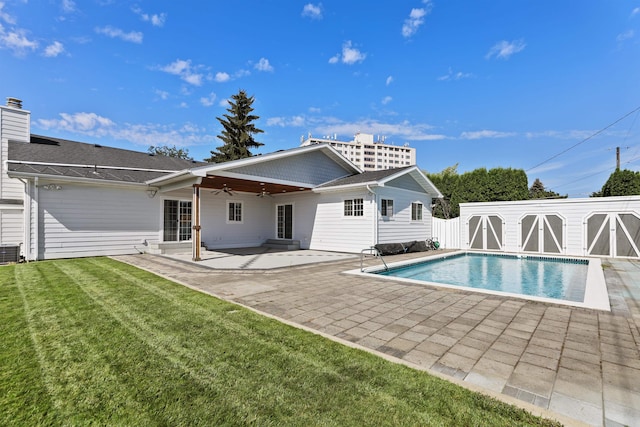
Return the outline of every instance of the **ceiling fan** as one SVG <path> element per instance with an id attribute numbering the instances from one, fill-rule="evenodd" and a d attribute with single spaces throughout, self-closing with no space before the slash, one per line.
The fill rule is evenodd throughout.
<path id="1" fill-rule="evenodd" d="M 265 188 L 262 188 L 261 192 L 255 195 L 258 197 L 264 198 L 265 196 L 273 198 L 273 197 L 270 193 L 265 190 Z"/>
<path id="2" fill-rule="evenodd" d="M 233 196 L 234 194 L 232 191 L 232 189 L 226 186 L 228 185 L 224 184 L 223 183 L 223 188 L 220 189 L 211 193 L 213 193 L 213 195 L 217 195 L 222 192 L 228 194 L 229 196 Z"/>

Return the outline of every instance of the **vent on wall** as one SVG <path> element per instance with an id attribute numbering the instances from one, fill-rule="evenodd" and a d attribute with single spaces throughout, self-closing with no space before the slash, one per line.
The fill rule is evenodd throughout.
<path id="1" fill-rule="evenodd" d="M 20 245 L 0 245 L 0 264 L 15 263 L 20 261 Z"/>

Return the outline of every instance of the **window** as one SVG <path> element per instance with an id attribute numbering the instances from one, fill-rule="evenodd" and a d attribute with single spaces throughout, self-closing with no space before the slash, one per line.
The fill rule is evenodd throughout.
<path id="1" fill-rule="evenodd" d="M 344 216 L 363 216 L 363 198 L 355 199 L 344 200 Z"/>
<path id="2" fill-rule="evenodd" d="M 422 203 L 412 203 L 412 207 L 411 220 L 414 221 L 421 221 L 422 219 L 423 206 Z"/>
<path id="3" fill-rule="evenodd" d="M 381 202 L 381 214 L 382 216 L 391 217 L 393 216 L 393 200 L 389 199 L 382 199 Z"/>
<path id="4" fill-rule="evenodd" d="M 242 223 L 242 202 L 228 202 L 228 210 L 227 223 Z"/>

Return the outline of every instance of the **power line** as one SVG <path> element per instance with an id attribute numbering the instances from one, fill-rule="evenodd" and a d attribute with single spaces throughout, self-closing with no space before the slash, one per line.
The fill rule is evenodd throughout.
<path id="1" fill-rule="evenodd" d="M 584 143 L 598 135 L 602 133 L 606 130 L 615 125 L 637 111 L 640 111 L 640 106 L 630 112 L 626 114 L 612 123 L 601 129 L 596 132 L 588 137 L 568 148 L 559 153 L 536 165 L 526 170 L 528 172 L 554 159 L 580 145 Z"/>
<path id="2" fill-rule="evenodd" d="M 556 191 L 560 188 L 567 186 L 576 182 L 584 180 L 603 173 L 612 171 L 617 169 L 612 167 L 608 167 L 597 172 L 591 173 L 576 179 L 550 188 L 551 191 Z M 638 160 L 640 160 L 640 156 L 639 156 L 625 162 L 621 164 L 628 165 L 633 163 Z"/>

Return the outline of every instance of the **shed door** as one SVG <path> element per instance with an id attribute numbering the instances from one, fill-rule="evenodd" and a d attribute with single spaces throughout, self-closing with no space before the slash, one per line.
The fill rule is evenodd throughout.
<path id="1" fill-rule="evenodd" d="M 471 249 L 492 250 L 502 250 L 503 242 L 503 219 L 496 215 L 477 215 L 469 218 L 468 226 L 469 238 L 469 246 Z"/>
<path id="2" fill-rule="evenodd" d="M 523 251 L 528 252 L 557 253 L 562 253 L 564 240 L 563 236 L 564 222 L 563 218 L 554 214 L 532 214 L 523 216 L 520 224 L 521 234 L 521 247 Z"/>
<path id="3" fill-rule="evenodd" d="M 619 257 L 631 257 L 636 258 L 640 257 L 640 217 L 634 213 L 596 213 L 587 218 L 586 224 L 587 254 L 592 255 Z"/>

